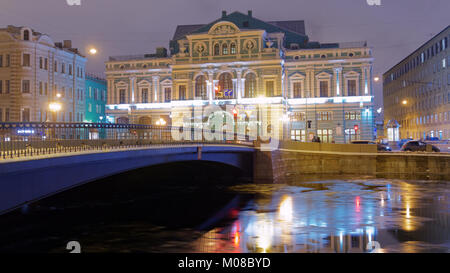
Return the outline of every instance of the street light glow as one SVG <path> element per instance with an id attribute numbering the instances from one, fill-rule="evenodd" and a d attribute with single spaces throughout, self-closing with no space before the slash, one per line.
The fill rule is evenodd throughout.
<path id="1" fill-rule="evenodd" d="M 407 103 L 407 100 L 403 100 L 402 103 L 404 105 L 408 104 Z"/>
<path id="2" fill-rule="evenodd" d="M 162 118 L 160 118 L 160 119 L 156 121 L 156 125 L 161 126 L 162 126 L 166 125 L 166 121 Z"/>
<path id="3" fill-rule="evenodd" d="M 54 102 L 49 104 L 49 109 L 54 112 L 58 112 L 57 111 L 61 110 L 62 106 L 61 104 L 57 102 Z"/>
<path id="4" fill-rule="evenodd" d="M 91 48 L 89 51 L 89 52 L 91 55 L 95 55 L 97 53 L 97 49 L 95 48 Z"/>
<path id="5" fill-rule="evenodd" d="M 377 76 L 375 78 L 374 76 L 374 81 L 377 82 L 381 79 Z"/>

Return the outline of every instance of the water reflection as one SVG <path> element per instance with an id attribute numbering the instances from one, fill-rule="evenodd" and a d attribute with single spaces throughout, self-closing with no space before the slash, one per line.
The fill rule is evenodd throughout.
<path id="1" fill-rule="evenodd" d="M 291 185 L 275 189 L 270 195 L 266 194 L 258 196 L 243 208 L 235 221 L 228 226 L 213 229 L 195 242 L 195 251 L 202 252 L 350 252 L 447 252 L 450 248 L 449 211 L 449 199 L 450 185 L 446 183 L 375 180 L 362 181 L 354 180 L 352 181 L 330 181 L 310 183 L 314 189 L 314 184 L 327 183 L 327 188 L 319 190 L 312 190 L 304 185 Z M 379 244 L 380 248 L 372 249 Z"/>

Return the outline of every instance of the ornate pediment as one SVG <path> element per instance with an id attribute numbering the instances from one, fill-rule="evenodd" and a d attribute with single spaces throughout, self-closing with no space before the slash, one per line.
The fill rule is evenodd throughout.
<path id="1" fill-rule="evenodd" d="M 240 32 L 239 28 L 234 24 L 230 22 L 228 22 L 222 21 L 224 22 L 219 22 L 212 26 L 209 31 L 208 34 L 215 35 L 234 34 Z"/>

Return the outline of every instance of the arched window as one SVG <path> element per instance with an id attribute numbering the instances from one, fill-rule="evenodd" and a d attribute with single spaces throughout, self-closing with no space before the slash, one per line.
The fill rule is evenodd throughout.
<path id="1" fill-rule="evenodd" d="M 29 30 L 24 30 L 23 35 L 23 40 L 28 41 L 29 39 Z"/>
<path id="2" fill-rule="evenodd" d="M 195 96 L 196 98 L 207 99 L 207 94 L 206 81 L 206 77 L 202 75 L 201 75 L 197 77 L 195 83 Z"/>
<path id="3" fill-rule="evenodd" d="M 219 44 L 215 44 L 214 47 L 214 55 L 220 55 L 220 48 Z"/>
<path id="4" fill-rule="evenodd" d="M 229 73 L 222 73 L 219 77 L 219 86 L 218 95 L 216 92 L 216 96 L 219 98 L 229 99 L 234 97 L 234 93 L 232 79 L 232 75 Z"/>
<path id="5" fill-rule="evenodd" d="M 224 55 L 228 55 L 228 46 L 225 42 L 222 47 L 222 54 Z"/>
<path id="6" fill-rule="evenodd" d="M 230 54 L 236 54 L 236 44 L 235 43 L 231 43 L 230 48 Z"/>
<path id="7" fill-rule="evenodd" d="M 256 93 L 256 77 L 254 73 L 248 73 L 245 77 L 245 92 L 244 96 L 247 98 L 251 98 L 255 97 Z"/>

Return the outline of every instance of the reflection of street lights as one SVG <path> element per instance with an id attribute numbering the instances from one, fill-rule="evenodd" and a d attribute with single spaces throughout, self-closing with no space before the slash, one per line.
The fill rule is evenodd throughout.
<path id="1" fill-rule="evenodd" d="M 57 119 L 57 112 L 61 110 L 62 108 L 62 107 L 61 103 L 57 102 L 51 102 L 49 105 L 49 110 L 53 112 L 54 114 L 54 120 L 56 123 Z"/>
<path id="2" fill-rule="evenodd" d="M 166 124 L 167 122 L 162 118 L 160 118 L 160 119 L 156 121 L 156 125 L 161 126 L 167 125 Z"/>

